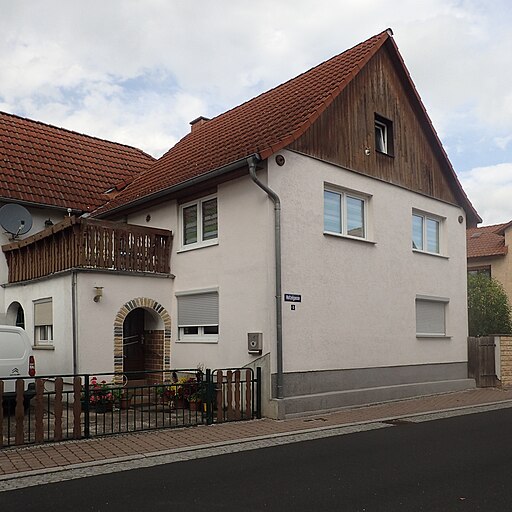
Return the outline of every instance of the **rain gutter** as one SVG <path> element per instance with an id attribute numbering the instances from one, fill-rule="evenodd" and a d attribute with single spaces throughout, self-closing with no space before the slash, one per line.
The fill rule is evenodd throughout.
<path id="1" fill-rule="evenodd" d="M 72 325 L 72 354 L 73 374 L 77 375 L 78 371 L 78 344 L 77 321 L 77 272 L 73 270 L 71 276 L 71 289 Z"/>
<path id="2" fill-rule="evenodd" d="M 201 175 L 179 183 L 170 187 L 168 187 L 125 204 L 121 206 L 110 209 L 97 215 L 92 216 L 96 218 L 104 218 L 129 208 L 131 209 L 153 200 L 162 198 L 166 196 L 194 186 L 214 178 L 218 177 L 245 166 L 247 163 L 247 156 L 231 163 Z"/>
<path id="3" fill-rule="evenodd" d="M 276 310 L 276 348 L 277 370 L 277 399 L 283 398 L 283 354 L 282 331 L 282 285 L 281 238 L 281 204 L 279 196 L 271 189 L 267 185 L 260 181 L 256 175 L 256 166 L 260 159 L 259 155 L 251 155 L 247 160 L 250 176 L 254 183 L 262 189 L 274 203 L 274 214 L 275 255 L 275 288 Z"/>

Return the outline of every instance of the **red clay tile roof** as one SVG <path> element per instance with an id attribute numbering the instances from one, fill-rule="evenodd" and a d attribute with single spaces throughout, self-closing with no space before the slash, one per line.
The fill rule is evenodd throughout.
<path id="1" fill-rule="evenodd" d="M 98 212 L 120 208 L 129 203 L 169 188 L 175 185 L 217 169 L 257 153 L 264 159 L 288 145 L 302 135 L 384 43 L 391 36 L 385 31 L 285 83 L 237 107 L 206 122 L 189 133 L 155 163 L 139 176 L 120 194 Z"/>
<path id="2" fill-rule="evenodd" d="M 106 202 L 105 191 L 113 187 L 122 180 L 129 180 L 153 162 L 154 158 L 139 149 L 103 140 L 2 112 L 0 112 L 0 199 L 60 207 L 83 211 L 91 211 Z"/>
<path id="3" fill-rule="evenodd" d="M 504 229 L 512 223 L 505 223 L 503 224 L 492 225 L 468 229 L 466 233 L 467 239 L 467 255 L 468 259 L 492 256 L 498 256 L 507 254 L 508 248 L 505 244 Z"/>
<path id="4" fill-rule="evenodd" d="M 468 225 L 476 225 L 481 220 L 465 193 L 435 131 L 388 29 L 277 87 L 229 111 L 198 125 L 157 161 L 108 203 L 94 213 L 98 216 L 112 214 L 164 195 L 166 191 L 197 177 L 207 178 L 207 174 L 256 154 L 265 159 L 287 146 L 300 137 L 317 119 L 383 45 L 389 41 L 389 47 L 394 52 L 422 112 L 426 123 L 430 126 L 432 139 L 446 165 L 446 169 L 458 200 L 468 214 Z"/>

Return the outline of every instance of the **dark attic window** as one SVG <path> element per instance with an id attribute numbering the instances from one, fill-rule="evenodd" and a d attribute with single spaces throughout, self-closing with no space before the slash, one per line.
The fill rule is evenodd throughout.
<path id="1" fill-rule="evenodd" d="M 390 156 L 394 156 L 393 138 L 393 122 L 377 114 L 375 114 L 374 127 L 375 125 L 375 148 L 377 152 L 389 155 Z"/>

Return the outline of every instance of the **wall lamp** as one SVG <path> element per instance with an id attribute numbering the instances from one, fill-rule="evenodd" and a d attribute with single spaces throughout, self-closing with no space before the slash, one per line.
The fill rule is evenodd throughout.
<path id="1" fill-rule="evenodd" d="M 96 303 L 100 301 L 102 296 L 103 296 L 103 287 L 94 287 L 95 293 L 95 295 L 93 299 Z"/>

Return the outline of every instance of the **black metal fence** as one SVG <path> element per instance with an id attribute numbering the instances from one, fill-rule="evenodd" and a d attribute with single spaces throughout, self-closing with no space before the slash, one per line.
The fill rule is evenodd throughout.
<path id="1" fill-rule="evenodd" d="M 0 380 L 0 448 L 9 446 L 50 442 L 148 430 L 247 420 L 261 417 L 261 369 L 235 368 L 200 371 L 185 369 L 160 372 L 150 371 L 144 380 L 131 380 L 129 374 L 105 374 L 53 375 L 30 378 L 11 378 Z"/>

